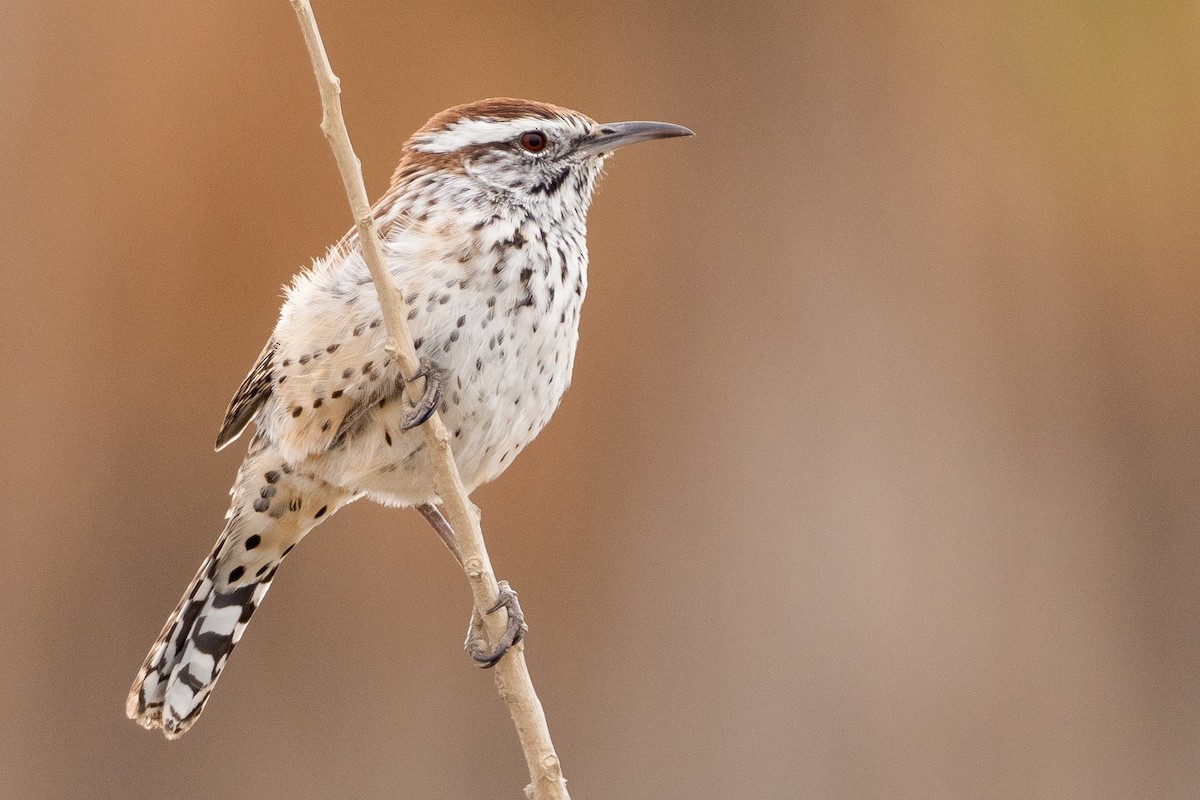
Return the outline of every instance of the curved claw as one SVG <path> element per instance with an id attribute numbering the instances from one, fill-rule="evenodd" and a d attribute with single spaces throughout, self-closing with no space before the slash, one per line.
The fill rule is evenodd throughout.
<path id="1" fill-rule="evenodd" d="M 465 647 L 471 657 L 482 668 L 487 669 L 495 666 L 510 648 L 520 642 L 529 631 L 521 609 L 516 592 L 512 590 L 507 581 L 498 581 L 499 598 L 496 604 L 485 613 L 491 614 L 502 608 L 506 608 L 508 620 L 505 631 L 495 648 L 489 651 L 485 649 L 485 640 L 479 615 L 473 611 Z"/>
<path id="2" fill-rule="evenodd" d="M 405 382 L 413 381 L 420 377 L 425 377 L 425 387 L 421 398 L 401 420 L 401 430 L 408 430 L 424 423 L 436 409 L 441 399 L 441 385 L 442 381 L 441 372 L 429 358 L 421 357 L 418 371 Z"/>

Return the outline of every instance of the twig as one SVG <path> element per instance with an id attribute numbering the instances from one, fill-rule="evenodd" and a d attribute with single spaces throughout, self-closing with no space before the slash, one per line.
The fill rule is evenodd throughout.
<path id="1" fill-rule="evenodd" d="M 302 30 L 321 95 L 323 112 L 321 127 L 333 150 L 357 227 L 362 252 L 378 294 L 387 336 L 385 350 L 396 360 L 404 375 L 414 375 L 418 369 L 418 359 L 406 325 L 406 307 L 400 290 L 385 265 L 376 226 L 362 177 L 361 165 L 352 148 L 340 105 L 340 81 L 332 70 L 308 0 L 291 0 Z M 478 509 L 470 502 L 453 458 L 449 434 L 436 411 L 422 426 L 434 460 L 433 488 L 441 501 L 443 513 L 456 534 L 476 608 L 492 643 L 498 640 L 506 625 L 504 615 L 483 613 L 495 605 L 500 594 L 491 566 L 480 526 Z M 510 710 L 524 752 L 532 782 L 525 794 L 537 800 L 569 800 L 558 758 L 553 748 L 545 717 L 529 675 L 523 652 L 523 642 L 510 649 L 494 669 L 498 691 Z M 408 381 L 404 389 L 411 403 L 420 399 L 415 381 Z"/>

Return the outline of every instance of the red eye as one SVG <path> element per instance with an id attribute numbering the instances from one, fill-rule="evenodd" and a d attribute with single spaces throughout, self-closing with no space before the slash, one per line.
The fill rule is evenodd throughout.
<path id="1" fill-rule="evenodd" d="M 529 152 L 536 153 L 542 151 L 548 145 L 548 139 L 541 131 L 529 131 L 522 134 L 519 138 L 519 143 L 522 148 Z"/>

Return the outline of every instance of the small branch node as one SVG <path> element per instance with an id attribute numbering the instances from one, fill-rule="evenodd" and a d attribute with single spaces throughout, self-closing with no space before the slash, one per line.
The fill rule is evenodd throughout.
<path id="1" fill-rule="evenodd" d="M 451 437 L 449 431 L 444 427 L 439 430 L 435 431 L 435 438 L 439 449 L 449 450 L 450 448 Z"/>
<path id="2" fill-rule="evenodd" d="M 555 780 L 561 777 L 561 765 L 557 756 L 554 752 L 542 757 L 541 764 L 544 773 L 544 777 Z"/>

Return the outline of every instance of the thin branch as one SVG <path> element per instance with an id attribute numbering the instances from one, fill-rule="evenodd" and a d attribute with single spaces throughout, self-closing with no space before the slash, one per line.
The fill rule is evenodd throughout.
<path id="1" fill-rule="evenodd" d="M 386 268 L 375 223 L 361 173 L 361 165 L 352 148 L 340 105 L 340 81 L 332 70 L 308 0 L 291 0 L 302 30 L 321 95 L 323 112 L 321 127 L 333 150 L 357 227 L 362 252 L 378 294 L 387 335 L 386 350 L 396 360 L 404 375 L 414 375 L 418 369 L 418 359 L 406 325 L 406 308 L 401 291 Z M 431 477 L 432 485 L 442 504 L 442 511 L 456 534 L 477 612 L 483 619 L 489 639 L 497 642 L 507 623 L 502 613 L 483 613 L 496 604 L 500 592 L 491 567 L 480 525 L 478 509 L 470 502 L 453 458 L 450 435 L 436 412 L 422 425 L 430 450 L 434 455 L 435 472 Z M 543 710 L 530 679 L 521 643 L 511 648 L 495 667 L 496 685 L 512 716 L 525 755 L 532 782 L 525 793 L 536 800 L 569 800 L 559 761 L 554 751 Z M 411 403 L 418 401 L 417 381 L 407 381 L 405 391 Z"/>

